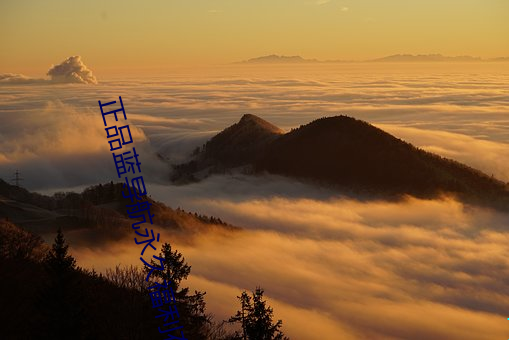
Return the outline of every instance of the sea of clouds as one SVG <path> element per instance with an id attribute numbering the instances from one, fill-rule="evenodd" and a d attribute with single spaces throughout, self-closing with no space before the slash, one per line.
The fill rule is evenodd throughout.
<path id="1" fill-rule="evenodd" d="M 31 171 L 29 158 L 42 152 L 46 155 L 32 164 L 42 166 L 40 180 L 28 175 L 26 184 L 28 188 L 68 187 L 100 181 L 106 174 L 90 175 L 80 163 L 85 159 L 92 164 L 105 157 L 107 151 L 97 100 L 108 101 L 123 97 L 129 121 L 137 128 L 136 141 L 150 143 L 151 150 L 172 163 L 182 162 L 194 147 L 200 145 L 217 132 L 239 120 L 243 113 L 256 114 L 287 130 L 323 116 L 346 114 L 369 122 L 420 147 L 462 161 L 508 182 L 509 141 L 508 90 L 509 71 L 500 72 L 506 64 L 483 64 L 479 66 L 433 67 L 374 65 L 286 66 L 257 69 L 243 66 L 220 66 L 211 70 L 182 71 L 160 77 L 103 79 L 97 84 L 74 82 L 76 72 L 82 79 L 90 79 L 91 72 L 77 55 L 52 68 L 48 72 L 57 75 L 54 81 L 25 84 L 0 81 L 0 177 L 9 177 L 17 165 L 23 165 L 24 172 Z M 52 158 L 65 161 L 64 153 L 74 160 L 51 170 Z M 155 162 L 146 151 L 146 167 Z M 80 66 L 75 68 L 70 60 L 79 61 Z M 66 84 L 56 79 L 69 79 Z M 108 165 L 99 168 L 107 171 Z"/>
<path id="2" fill-rule="evenodd" d="M 28 189 L 50 192 L 118 180 L 107 142 L 97 101 L 123 100 L 150 195 L 173 206 L 212 215 L 244 228 L 243 232 L 229 233 L 210 232 L 186 237 L 164 234 L 161 239 L 172 242 L 192 266 L 191 287 L 207 291 L 208 308 L 221 320 L 235 313 L 235 297 L 242 290 L 263 286 L 278 317 L 284 320 L 284 331 L 294 339 L 491 339 L 508 337 L 507 314 L 509 303 L 508 214 L 463 205 L 452 198 L 421 200 L 409 197 L 402 202 L 360 201 L 345 198 L 335 192 L 275 176 L 248 177 L 240 175 L 212 177 L 200 183 L 177 187 L 168 183 L 172 163 L 183 162 L 191 151 L 223 128 L 238 121 L 244 113 L 256 114 L 287 130 L 323 116 L 345 114 L 364 120 L 425 149 L 463 162 L 509 182 L 509 88 L 508 64 L 452 65 L 372 65 L 368 64 L 268 66 L 253 67 L 225 65 L 205 70 L 181 70 L 159 77 L 121 77 L 95 80 L 91 72 L 77 72 L 71 59 L 50 69 L 51 81 L 17 81 L 25 76 L 0 77 L 0 177 L 7 181 L 18 168 Z M 101 270 L 119 263 L 135 263 L 139 255 L 131 239 L 99 249 L 92 246 L 72 248 L 80 264 Z"/>

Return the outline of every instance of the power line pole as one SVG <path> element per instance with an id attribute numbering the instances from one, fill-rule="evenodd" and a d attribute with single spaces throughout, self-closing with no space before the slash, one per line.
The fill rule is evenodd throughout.
<path id="1" fill-rule="evenodd" d="M 20 177 L 20 175 L 19 170 L 16 170 L 16 172 L 14 174 L 15 177 L 12 179 L 10 180 L 14 182 L 17 187 L 19 187 L 19 183 L 24 179 Z"/>

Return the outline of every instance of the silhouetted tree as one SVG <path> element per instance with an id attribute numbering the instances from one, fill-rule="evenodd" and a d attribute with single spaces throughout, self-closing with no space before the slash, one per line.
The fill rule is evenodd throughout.
<path id="1" fill-rule="evenodd" d="M 45 261 L 49 269 L 55 273 L 62 275 L 64 274 L 68 274 L 76 269 L 76 261 L 68 252 L 69 247 L 66 242 L 62 231 L 60 227 L 57 231 L 57 235 L 51 250 L 47 253 Z"/>
<path id="2" fill-rule="evenodd" d="M 240 323 L 243 332 L 237 332 L 233 338 L 235 339 L 250 340 L 282 340 L 287 339 L 280 329 L 282 326 L 282 321 L 280 320 L 273 324 L 273 309 L 269 307 L 263 297 L 264 292 L 261 288 L 257 288 L 251 297 L 245 290 L 238 298 L 241 304 L 241 309 L 227 321 L 231 323 Z"/>
<path id="3" fill-rule="evenodd" d="M 82 339 L 88 336 L 85 331 L 83 312 L 82 308 L 83 300 L 81 294 L 82 290 L 80 286 L 79 277 L 76 268 L 76 260 L 68 252 L 68 248 L 62 231 L 59 227 L 52 249 L 47 254 L 44 261 L 44 266 L 49 277 L 47 285 L 44 286 L 38 303 L 38 307 L 46 319 L 46 323 L 41 328 L 41 335 L 44 338 L 59 339 Z"/>
<path id="4" fill-rule="evenodd" d="M 164 270 L 156 270 L 152 272 L 151 276 L 157 278 L 162 282 L 165 280 L 172 289 L 175 295 L 177 309 L 180 315 L 179 324 L 183 326 L 183 331 L 187 339 L 205 339 L 210 321 L 210 317 L 205 314 L 205 305 L 204 298 L 205 292 L 196 291 L 191 295 L 188 287 L 181 288 L 182 281 L 186 280 L 191 270 L 191 266 L 188 265 L 182 255 L 177 250 L 173 251 L 169 243 L 162 244 L 162 250 L 158 257 L 164 258 Z M 151 264 L 155 266 L 161 265 L 152 260 Z M 146 265 L 145 269 L 147 272 L 151 269 Z"/>

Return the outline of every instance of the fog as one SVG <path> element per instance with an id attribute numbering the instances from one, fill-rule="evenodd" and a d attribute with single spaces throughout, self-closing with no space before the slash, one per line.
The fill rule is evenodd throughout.
<path id="1" fill-rule="evenodd" d="M 244 113 L 256 114 L 287 130 L 309 122 L 318 117 L 345 114 L 365 120 L 421 147 L 459 160 L 505 180 L 509 180 L 506 169 L 509 119 L 507 114 L 509 91 L 506 86 L 509 79 L 509 64 L 492 64 L 391 65 L 353 64 L 321 66 L 295 66 L 262 67 L 220 66 L 206 70 L 180 71 L 163 77 L 98 79 L 99 84 L 56 84 L 50 85 L 0 83 L 0 177 L 9 179 L 17 166 L 27 173 L 25 186 L 39 190 L 70 187 L 107 180 L 112 177 L 105 134 L 101 126 L 97 100 L 110 101 L 122 95 L 129 121 L 136 128 L 135 145 L 145 142 L 151 147 L 145 149 L 142 158 L 145 166 L 162 170 L 150 173 L 156 183 L 168 178 L 168 165 L 158 164 L 157 153 L 172 164 L 184 161 L 191 150 L 224 128 L 238 121 Z M 98 172 L 92 175 L 83 162 L 90 162 Z M 39 179 L 30 172 L 32 168 L 38 168 Z M 52 169 L 50 165 L 61 160 L 61 164 Z M 44 155 L 38 158 L 29 155 Z"/>
<path id="2" fill-rule="evenodd" d="M 185 160 L 191 150 L 247 113 L 258 115 L 287 130 L 322 116 L 345 114 L 365 120 L 424 149 L 464 162 L 504 181 L 509 181 L 508 144 L 509 70 L 506 65 L 377 65 L 345 65 L 262 68 L 223 66 L 207 71 L 183 72 L 152 78 L 98 79 L 98 84 L 62 84 L 46 85 L 6 82 L 0 83 L 0 177 L 9 180 L 16 169 L 20 169 L 27 189 L 50 192 L 117 180 L 97 101 L 110 101 L 122 97 L 150 196 L 172 206 L 215 216 L 242 227 L 243 231 L 176 234 L 161 230 L 161 242 L 169 242 L 183 253 L 193 270 L 188 284 L 194 289 L 205 290 L 208 310 L 220 321 L 236 313 L 236 296 L 244 289 L 264 288 L 277 317 L 284 320 L 284 332 L 294 339 L 491 339 L 507 337 L 507 308 L 509 301 L 508 214 L 465 205 L 449 196 L 429 201 L 408 197 L 399 202 L 359 201 L 329 190 L 277 176 L 213 176 L 202 182 L 178 187 L 168 182 L 171 165 Z M 72 247 L 73 235 L 69 235 L 72 251 L 80 265 L 102 271 L 117 264 L 139 264 L 139 251 L 131 238 L 98 249 L 95 245 Z"/>
<path id="3" fill-rule="evenodd" d="M 361 202 L 344 198 L 318 199 L 289 199 L 289 195 L 262 199 L 245 197 L 232 199 L 184 196 L 181 201 L 187 206 L 201 206 L 201 210 L 248 228 L 241 232 L 182 235 L 163 233 L 160 242 L 169 242 L 181 252 L 192 266 L 190 287 L 207 291 L 208 308 L 220 321 L 234 314 L 236 305 L 235 297 L 244 289 L 264 287 L 278 318 L 283 318 L 286 333 L 296 339 L 309 338 L 340 339 L 491 339 L 504 336 L 506 329 L 504 314 L 509 300 L 507 243 L 509 238 L 506 228 L 509 221 L 509 215 L 468 206 L 449 198 L 438 200 L 422 200 L 410 198 L 402 202 Z M 135 246 L 133 240 L 127 240 L 98 251 L 80 248 L 71 249 L 81 264 L 101 270 L 119 264 L 139 264 L 139 246 Z M 206 180 L 201 184 L 204 193 L 211 189 Z"/>

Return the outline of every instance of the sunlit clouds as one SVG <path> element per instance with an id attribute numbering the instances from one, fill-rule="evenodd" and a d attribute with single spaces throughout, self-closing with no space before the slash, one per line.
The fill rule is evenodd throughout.
<path id="1" fill-rule="evenodd" d="M 440 155 L 458 160 L 505 181 L 509 180 L 507 169 L 508 119 L 509 93 L 505 85 L 509 79 L 507 73 L 497 74 L 499 68 L 486 65 L 472 71 L 470 66 L 429 66 L 348 64 L 340 66 L 306 66 L 250 67 L 236 66 L 190 72 L 180 72 L 163 78 L 105 79 L 96 85 L 74 84 L 54 84 L 50 86 L 27 85 L 10 83 L 0 85 L 1 110 L 0 129 L 3 147 L 0 151 L 0 175 L 7 177 L 12 170 L 12 160 L 25 160 L 29 155 L 44 150 L 59 151 L 59 158 L 67 157 L 69 168 L 80 163 L 68 161 L 85 152 L 94 153 L 96 158 L 106 154 L 100 147 L 105 147 L 104 132 L 101 128 L 97 100 L 112 100 L 120 95 L 124 98 L 128 117 L 136 131 L 135 141 L 146 140 L 152 150 L 144 154 L 158 154 L 171 163 L 183 162 L 193 149 L 224 128 L 236 122 L 246 113 L 256 114 L 288 131 L 319 117 L 344 114 L 368 121 L 409 142 Z M 75 175 L 86 171 L 81 165 L 66 177 L 72 182 L 79 182 Z M 167 166 L 160 175 L 166 179 L 169 171 Z M 97 168 L 111 168 L 108 162 Z M 86 183 L 68 183 L 69 187 Z"/>
<path id="2" fill-rule="evenodd" d="M 80 56 L 71 56 L 65 60 L 61 63 L 57 65 L 52 66 L 46 75 L 50 76 L 52 81 L 56 82 L 75 83 L 96 84 L 97 80 L 90 69 L 83 63 Z"/>
<path id="3" fill-rule="evenodd" d="M 172 240 L 193 266 L 192 288 L 207 289 L 208 307 L 220 318 L 226 318 L 234 312 L 233 297 L 241 290 L 259 285 L 265 288 L 279 317 L 285 320 L 285 332 L 299 340 L 303 334 L 319 334 L 321 339 L 367 339 L 491 339 L 504 336 L 507 329 L 503 316 L 509 301 L 509 291 L 505 277 L 509 274 L 509 264 L 506 244 L 509 240 L 505 227 L 509 221 L 508 215 L 466 206 L 452 199 L 434 200 L 419 200 L 411 198 L 404 202 L 360 202 L 343 199 L 317 200 L 276 197 L 267 199 L 223 200 L 203 199 L 194 197 L 202 212 L 218 214 L 230 221 L 241 223 L 249 230 L 224 235 L 207 233 L 186 237 L 167 234 L 162 238 Z M 119 262 L 130 263 L 136 250 L 126 244 L 111 244 L 108 251 L 74 250 L 80 260 L 99 269 Z M 183 204 L 192 206 L 192 200 L 182 200 Z M 202 184 L 203 193 L 209 188 L 206 182 Z M 179 195 L 170 189 L 169 195 Z M 313 322 L 302 322 L 307 318 Z"/>
<path id="4" fill-rule="evenodd" d="M 4 83 L 25 84 L 45 84 L 66 83 L 89 84 L 97 84 L 97 80 L 90 69 L 83 63 L 80 56 L 71 56 L 59 64 L 51 66 L 46 75 L 51 79 L 34 78 L 19 74 L 8 73 L 0 74 L 0 84 Z"/>
<path id="5" fill-rule="evenodd" d="M 288 131 L 319 117 L 345 114 L 364 120 L 422 148 L 467 164 L 508 182 L 509 106 L 508 73 L 485 64 L 474 70 L 465 66 L 353 65 L 256 67 L 226 66 L 215 69 L 180 72 L 162 78 L 102 79 L 98 84 L 61 84 L 43 85 L 11 81 L 0 84 L 0 177 L 7 179 L 19 168 L 29 189 L 53 191 L 117 180 L 97 101 L 114 100 L 121 94 L 150 195 L 174 208 L 212 215 L 244 229 L 234 232 L 212 230 L 174 233 L 161 229 L 161 239 L 181 251 L 193 269 L 189 283 L 192 289 L 206 290 L 207 308 L 221 321 L 236 313 L 236 296 L 243 290 L 263 286 L 277 317 L 284 320 L 284 332 L 294 339 L 387 339 L 488 340 L 508 337 L 507 310 L 509 303 L 508 214 L 464 204 L 449 196 L 428 200 L 406 197 L 400 201 L 360 201 L 329 189 L 273 175 L 250 176 L 237 174 L 210 177 L 202 182 L 179 186 L 169 184 L 171 165 L 185 160 L 193 149 L 247 113 L 255 114 Z M 139 264 L 139 248 L 129 239 L 104 245 L 84 244 L 79 232 L 69 232 L 66 236 L 80 265 L 102 271 L 117 264 Z"/>

